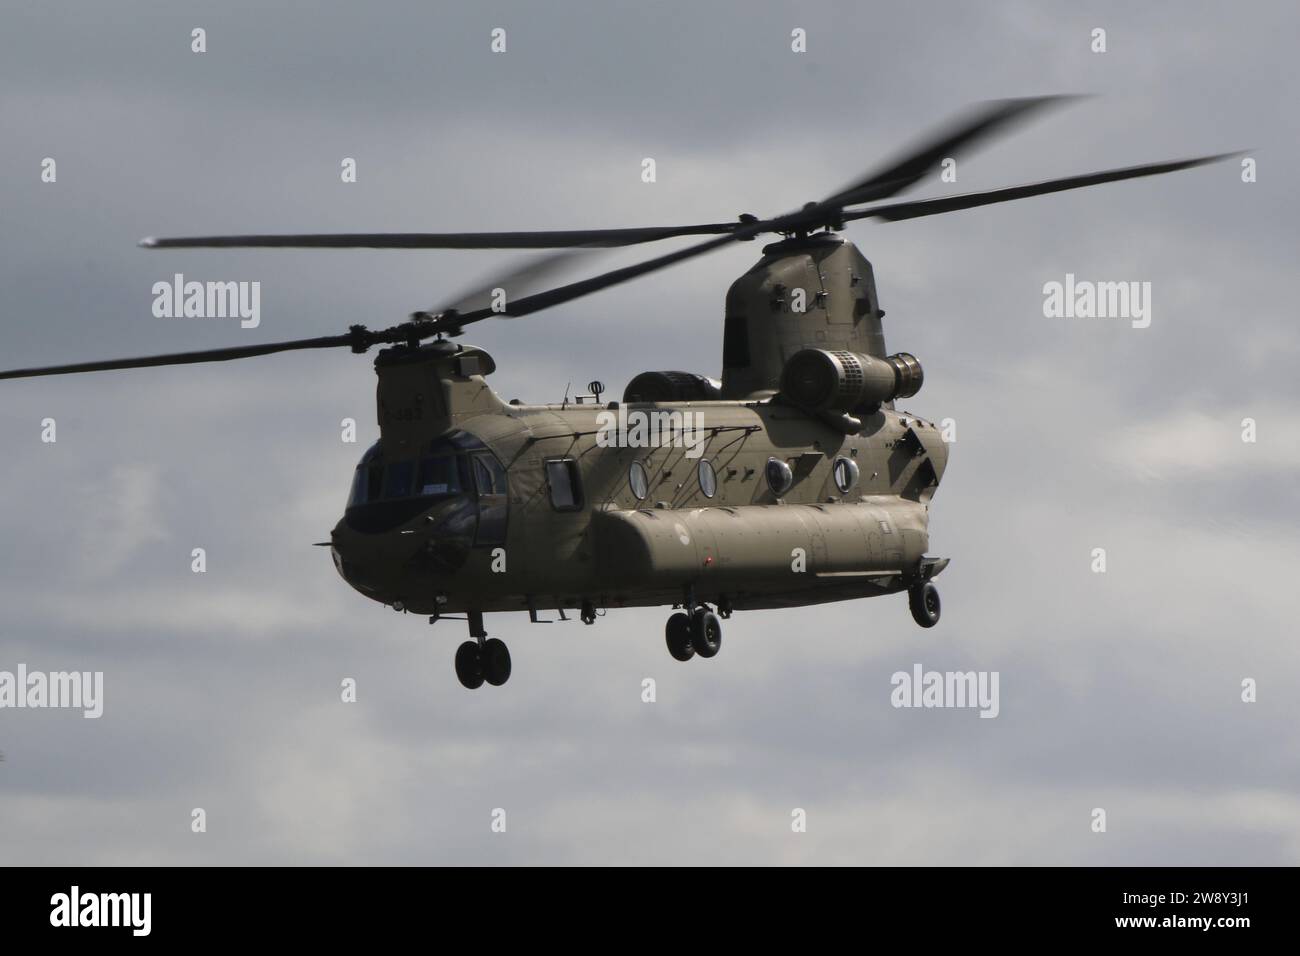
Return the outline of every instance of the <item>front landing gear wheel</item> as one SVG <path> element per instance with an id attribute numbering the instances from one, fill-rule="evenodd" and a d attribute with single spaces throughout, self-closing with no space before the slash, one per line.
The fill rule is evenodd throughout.
<path id="1" fill-rule="evenodd" d="M 485 676 L 483 659 L 478 643 L 474 641 L 466 641 L 459 646 L 455 656 L 455 668 L 458 679 L 467 689 L 476 689 L 484 683 Z"/>
<path id="2" fill-rule="evenodd" d="M 696 610 L 691 620 L 691 643 L 696 653 L 703 658 L 713 658 L 720 649 L 722 634 L 721 622 L 716 614 L 705 609 L 701 608 Z"/>
<path id="3" fill-rule="evenodd" d="M 670 616 L 666 625 L 665 636 L 668 649 L 673 658 L 679 661 L 688 661 L 696 654 L 692 645 L 691 630 L 691 619 L 684 613 L 679 612 Z"/>
<path id="4" fill-rule="evenodd" d="M 941 606 L 939 594 L 934 584 L 928 581 L 914 586 L 909 590 L 909 604 L 912 615 L 917 624 L 926 628 L 933 627 L 940 620 Z"/>
<path id="5" fill-rule="evenodd" d="M 498 639 L 492 638 L 485 641 L 482 647 L 481 656 L 483 663 L 483 673 L 487 683 L 496 686 L 501 686 L 507 681 L 511 673 L 511 658 L 506 644 Z"/>

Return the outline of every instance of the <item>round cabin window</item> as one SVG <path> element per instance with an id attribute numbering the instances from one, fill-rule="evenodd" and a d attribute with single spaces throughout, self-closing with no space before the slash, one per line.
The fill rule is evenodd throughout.
<path id="1" fill-rule="evenodd" d="M 836 486 L 841 493 L 847 493 L 857 482 L 859 475 L 858 465 L 851 459 L 841 457 L 836 459 L 833 468 L 833 475 Z"/>
<path id="2" fill-rule="evenodd" d="M 769 458 L 765 470 L 767 482 L 773 494 L 779 497 L 785 494 L 793 484 L 793 475 L 790 466 L 784 461 L 774 458 Z"/>
<path id="3" fill-rule="evenodd" d="M 703 458 L 698 464 L 698 478 L 701 491 L 706 498 L 712 499 L 717 494 L 717 478 L 715 470 L 709 460 Z"/>
<path id="4" fill-rule="evenodd" d="M 649 479 L 647 471 L 640 461 L 633 461 L 629 467 L 628 479 L 630 488 L 633 494 L 638 501 L 644 500 L 648 494 Z"/>

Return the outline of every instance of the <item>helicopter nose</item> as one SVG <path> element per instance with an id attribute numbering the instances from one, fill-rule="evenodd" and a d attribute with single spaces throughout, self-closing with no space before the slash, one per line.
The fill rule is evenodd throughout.
<path id="1" fill-rule="evenodd" d="M 342 578 L 351 586 L 365 593 L 372 594 L 376 592 L 379 586 L 378 575 L 371 551 L 355 532 L 348 528 L 344 520 L 340 520 L 331 533 L 330 551 L 336 569 Z"/>

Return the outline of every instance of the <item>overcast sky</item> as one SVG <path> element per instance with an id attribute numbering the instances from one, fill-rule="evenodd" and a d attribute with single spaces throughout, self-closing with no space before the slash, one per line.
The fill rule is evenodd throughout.
<path id="1" fill-rule="evenodd" d="M 513 252 L 143 251 L 141 236 L 232 231 L 527 229 L 655 225 L 780 212 L 829 193 L 972 100 L 1070 91 L 1099 94 L 959 162 L 957 184 L 931 177 L 912 194 L 939 195 L 1134 163 L 1245 148 L 1259 165 L 1250 185 L 1234 163 L 929 219 L 848 229 L 875 267 L 889 346 L 919 355 L 927 380 L 911 409 L 957 422 L 950 466 L 931 508 L 931 553 L 950 557 L 938 627 L 917 629 L 901 596 L 796 610 L 736 613 L 717 659 L 678 664 L 662 643 L 667 609 L 615 611 L 592 627 L 489 618 L 515 659 L 508 686 L 465 692 L 450 666 L 463 626 L 394 613 L 346 587 L 319 542 L 340 516 L 355 459 L 375 437 L 372 362 L 340 350 L 203 366 L 0 383 L 0 669 L 104 671 L 104 713 L 0 709 L 0 863 L 437 863 L 1300 864 L 1300 677 L 1297 672 L 1300 342 L 1295 331 L 1297 12 L 1285 3 L 772 3 L 23 4 L 0 2 L 0 366 L 12 367 L 326 334 L 396 322 L 514 261 Z M 527 320 L 479 324 L 469 338 L 497 358 L 492 384 L 507 400 L 558 401 L 568 384 L 604 379 L 613 394 L 645 368 L 719 373 L 723 293 L 759 251 L 743 244 Z M 891 674 L 914 666 L 1000 672 L 1000 715 L 890 707 Z M 172 276 L 262 282 L 262 323 L 153 317 L 151 285 Z M 1043 317 L 1043 283 L 1079 279 L 1151 282 L 1152 323 Z M 360 422 L 358 444 L 340 441 L 340 419 Z M 340 182 L 342 158 L 357 159 L 358 182 Z M 207 29 L 207 53 L 190 52 L 192 28 Z M 507 53 L 489 51 L 492 28 L 507 30 Z M 657 160 L 657 183 L 640 182 L 642 158 Z M 790 51 L 792 29 L 807 30 L 807 53 Z M 493 809 L 507 810 L 507 833 L 490 832 Z M 1258 442 L 1241 441 L 1243 417 L 1257 420 Z M 207 551 L 207 573 L 190 572 L 194 547 Z M 207 833 L 190 832 L 194 807 L 207 811 Z M 792 809 L 807 810 L 807 833 L 791 832 Z M 351 677 L 359 700 L 341 703 L 339 682 Z M 641 702 L 644 678 L 657 680 L 658 702 Z M 43 158 L 56 159 L 57 182 L 41 182 Z M 1107 549 L 1107 573 L 1090 570 L 1096 547 Z M 1258 681 L 1258 702 L 1241 701 L 1244 679 Z M 57 442 L 41 442 L 44 418 L 57 420 Z M 1107 832 L 1092 832 L 1093 808 L 1106 809 Z"/>

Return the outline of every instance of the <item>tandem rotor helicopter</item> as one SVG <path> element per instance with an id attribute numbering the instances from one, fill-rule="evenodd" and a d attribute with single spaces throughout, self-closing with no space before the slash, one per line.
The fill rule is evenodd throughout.
<path id="1" fill-rule="evenodd" d="M 932 422 L 895 406 L 920 390 L 924 371 L 914 355 L 887 352 L 872 266 L 853 244 L 836 235 L 852 220 L 898 221 L 1200 166 L 1237 153 L 1142 165 L 974 193 L 879 204 L 920 181 L 951 156 L 1066 98 L 1042 97 L 990 102 L 974 108 L 897 159 L 830 196 L 780 216 L 681 226 L 533 232 L 262 235 L 145 239 L 148 248 L 247 247 L 453 249 L 567 249 L 557 257 L 684 236 L 713 237 L 673 253 L 491 307 L 418 312 L 386 330 L 354 325 L 344 334 L 255 345 L 0 372 L 1 379 L 232 360 L 294 350 L 342 347 L 363 354 L 376 345 L 378 439 L 356 467 L 345 510 L 328 542 L 337 570 L 352 588 L 376 602 L 438 620 L 462 614 L 471 636 L 455 653 L 455 673 L 466 688 L 504 684 L 512 672 L 508 648 L 485 631 L 485 613 L 527 610 L 531 618 L 572 608 L 590 625 L 601 608 L 669 605 L 666 646 L 677 661 L 718 654 L 724 620 L 737 610 L 792 607 L 906 592 L 913 617 L 924 628 L 938 623 L 941 603 L 933 581 L 949 560 L 928 555 L 928 505 L 944 474 L 949 449 Z M 618 402 L 601 403 L 599 382 L 572 403 L 536 405 L 503 402 L 485 381 L 497 364 L 484 350 L 454 341 L 468 325 L 488 318 L 526 316 L 765 233 L 779 236 L 728 290 L 723 323 L 721 379 L 677 370 L 636 375 Z M 680 434 L 685 421 L 700 422 L 693 442 L 660 441 L 648 447 L 625 439 L 631 417 L 667 424 L 667 435 Z M 492 285 L 508 288 L 526 274 L 534 280 L 552 265 L 546 260 Z"/>

